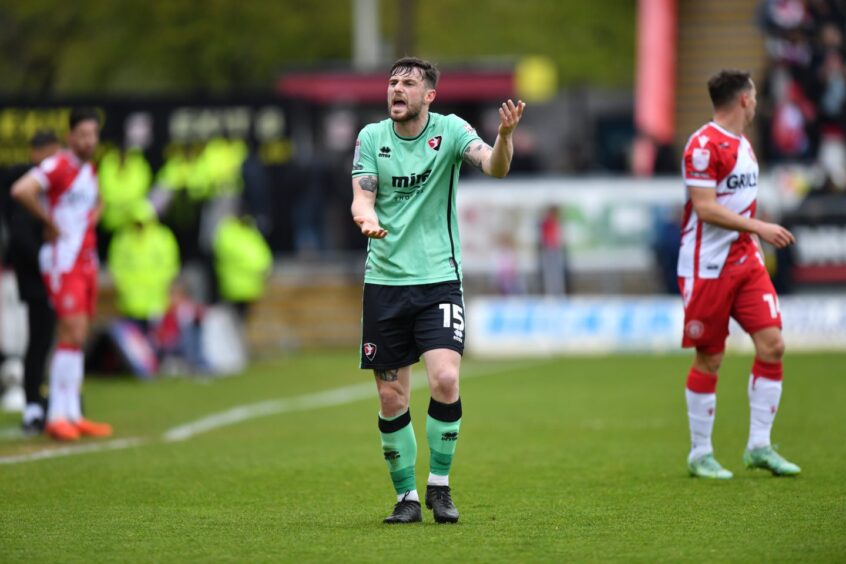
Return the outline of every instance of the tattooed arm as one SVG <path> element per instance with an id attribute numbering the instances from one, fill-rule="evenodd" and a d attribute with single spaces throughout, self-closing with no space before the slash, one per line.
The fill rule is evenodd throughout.
<path id="1" fill-rule="evenodd" d="M 493 147 L 481 141 L 473 142 L 468 146 L 464 153 L 464 161 L 480 169 L 487 175 L 502 178 L 508 174 L 513 154 L 512 134 L 521 119 L 525 105 L 521 100 L 515 105 L 510 99 L 499 108 L 500 122 L 497 138 Z"/>
<path id="2" fill-rule="evenodd" d="M 360 228 L 363 235 L 372 238 L 382 239 L 387 235 L 387 231 L 380 226 L 375 210 L 376 195 L 378 190 L 378 177 L 374 175 L 361 175 L 353 178 L 352 182 L 353 192 L 353 200 L 351 208 L 353 219 Z"/>

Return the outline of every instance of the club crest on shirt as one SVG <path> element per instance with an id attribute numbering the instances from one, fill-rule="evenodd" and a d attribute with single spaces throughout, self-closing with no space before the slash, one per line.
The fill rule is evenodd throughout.
<path id="1" fill-rule="evenodd" d="M 363 352 L 365 356 L 368 360 L 372 361 L 376 355 L 377 347 L 374 343 L 363 343 Z"/>
<path id="2" fill-rule="evenodd" d="M 694 168 L 698 171 L 703 171 L 707 169 L 709 164 L 710 158 L 710 152 L 708 149 L 698 148 L 694 148 L 692 155 L 692 163 Z"/>
<path id="3" fill-rule="evenodd" d="M 442 139 L 442 136 L 435 136 L 435 137 L 428 139 L 427 143 L 428 143 L 429 147 L 436 151 L 439 151 Z"/>
<path id="4" fill-rule="evenodd" d="M 693 339 L 697 339 L 701 337 L 704 333 L 705 328 L 703 323 L 698 320 L 690 320 L 685 327 L 685 331 L 689 338 Z"/>

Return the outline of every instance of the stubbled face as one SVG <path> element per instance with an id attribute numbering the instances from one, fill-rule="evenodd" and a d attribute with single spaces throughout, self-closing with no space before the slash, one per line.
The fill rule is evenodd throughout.
<path id="1" fill-rule="evenodd" d="M 99 125 L 97 121 L 92 119 L 79 122 L 68 134 L 68 146 L 81 160 L 86 161 L 91 160 L 96 150 L 99 140 Z"/>
<path id="2" fill-rule="evenodd" d="M 745 125 L 750 125 L 753 121 L 755 116 L 757 104 L 757 91 L 754 82 L 751 82 L 751 89 L 744 91 L 741 95 L 743 98 L 743 104 L 745 121 Z"/>
<path id="3" fill-rule="evenodd" d="M 387 92 L 388 109 L 390 118 L 396 122 L 409 122 L 419 116 L 423 108 L 430 103 L 435 91 L 426 85 L 421 69 L 414 67 L 405 69 L 399 69 L 390 77 Z"/>

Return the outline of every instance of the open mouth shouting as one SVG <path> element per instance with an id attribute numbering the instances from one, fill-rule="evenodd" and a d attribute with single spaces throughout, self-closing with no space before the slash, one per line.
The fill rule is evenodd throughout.
<path id="1" fill-rule="evenodd" d="M 407 107 L 407 103 L 403 98 L 397 97 L 392 100 L 391 105 L 391 111 L 404 111 Z"/>

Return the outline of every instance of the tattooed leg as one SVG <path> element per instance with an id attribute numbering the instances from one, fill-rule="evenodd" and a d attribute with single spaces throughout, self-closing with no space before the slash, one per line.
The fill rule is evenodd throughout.
<path id="1" fill-rule="evenodd" d="M 374 372 L 377 378 L 383 381 L 390 382 L 397 381 L 399 373 L 399 369 L 375 369 Z"/>
<path id="2" fill-rule="evenodd" d="M 390 417 L 400 414 L 407 410 L 410 398 L 410 367 L 385 369 L 378 368 L 373 370 L 375 377 L 375 382 L 379 397 L 380 406 L 380 410 L 383 415 Z"/>

